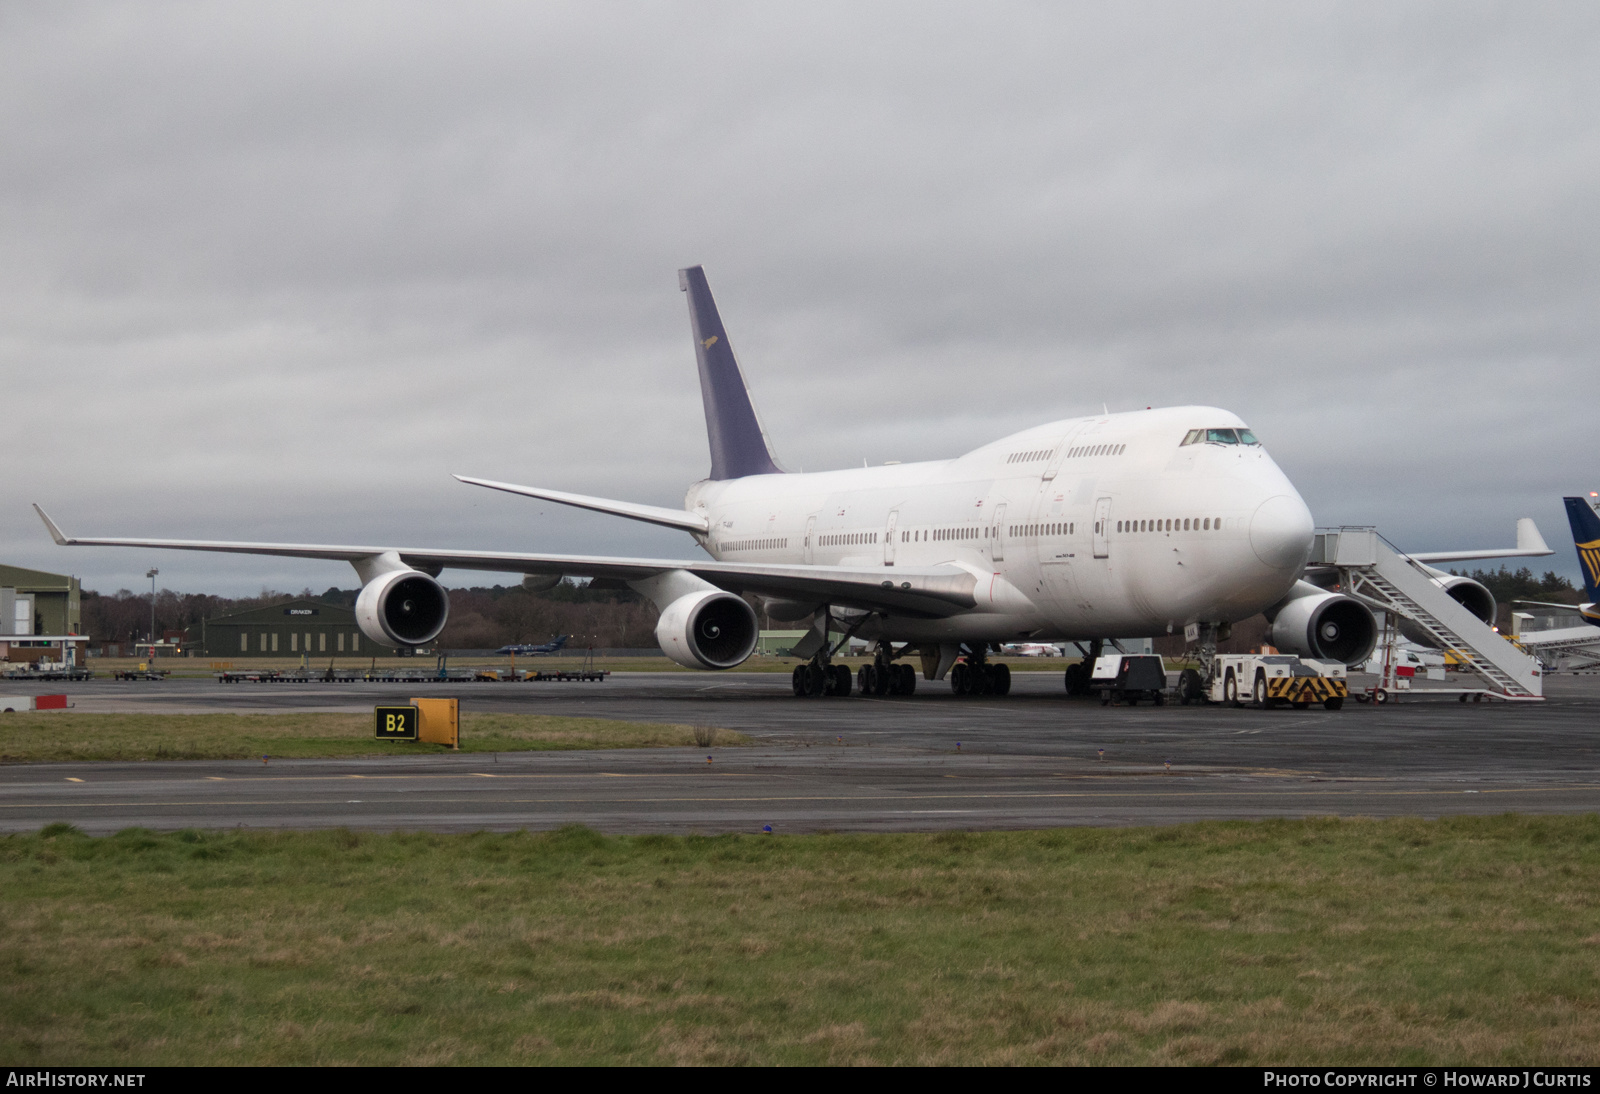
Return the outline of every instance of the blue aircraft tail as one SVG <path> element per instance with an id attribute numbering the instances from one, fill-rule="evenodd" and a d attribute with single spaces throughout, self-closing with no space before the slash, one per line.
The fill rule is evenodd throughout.
<path id="1" fill-rule="evenodd" d="M 687 293 L 709 439 L 712 465 L 710 478 L 714 480 L 734 479 L 752 475 L 782 473 L 772 458 L 767 442 L 701 266 L 679 270 L 680 288 Z"/>
<path id="2" fill-rule="evenodd" d="M 1564 500 L 1584 580 L 1586 596 L 1590 602 L 1600 602 L 1600 518 L 1584 498 L 1566 496 Z"/>

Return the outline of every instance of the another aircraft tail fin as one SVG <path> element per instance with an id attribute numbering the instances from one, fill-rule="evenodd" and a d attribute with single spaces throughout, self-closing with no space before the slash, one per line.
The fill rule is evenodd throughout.
<path id="1" fill-rule="evenodd" d="M 701 266 L 679 270 L 680 289 L 687 292 L 712 460 L 710 479 L 723 480 L 755 475 L 781 473 L 771 455 L 766 439 Z"/>
<path id="2" fill-rule="evenodd" d="M 1600 601 L 1600 518 L 1585 498 L 1567 496 L 1564 500 L 1584 580 L 1586 595 L 1591 602 Z"/>

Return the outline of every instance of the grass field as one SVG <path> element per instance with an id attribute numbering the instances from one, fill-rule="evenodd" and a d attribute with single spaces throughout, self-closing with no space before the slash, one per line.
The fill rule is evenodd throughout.
<path id="1" fill-rule="evenodd" d="M 603 837 L 587 830 L 463 836 L 131 831 L 91 840 L 64 826 L 0 840 L 0 1056 L 11 1065 L 221 1063 L 1364 1063 L 1595 1064 L 1600 1049 L 1600 817 L 1202 824 L 1175 828 L 891 836 Z"/>
<path id="2" fill-rule="evenodd" d="M 372 714 L 308 713 L 274 714 L 124 714 L 63 712 L 0 714 L 0 763 L 106 760 L 240 759 L 268 755 L 280 758 L 318 758 L 409 755 L 450 752 L 443 746 L 418 742 L 382 742 L 374 739 Z M 585 718 L 467 712 L 461 715 L 460 747 L 462 752 L 483 752 L 688 746 L 707 743 L 706 734 L 714 732 L 714 745 L 746 744 L 749 738 L 730 730 L 671 724 L 634 723 Z"/>

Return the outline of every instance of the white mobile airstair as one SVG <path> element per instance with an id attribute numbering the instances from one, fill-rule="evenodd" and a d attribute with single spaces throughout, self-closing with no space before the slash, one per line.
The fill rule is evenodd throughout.
<path id="1" fill-rule="evenodd" d="M 1441 650 L 1450 651 L 1470 671 L 1485 679 L 1493 692 L 1505 700 L 1542 700 L 1542 683 L 1538 661 L 1522 652 L 1447 594 L 1421 565 L 1394 549 L 1373 528 L 1342 528 L 1317 531 L 1310 564 L 1333 566 L 1340 572 L 1341 591 L 1377 610 L 1406 618 L 1427 633 Z"/>

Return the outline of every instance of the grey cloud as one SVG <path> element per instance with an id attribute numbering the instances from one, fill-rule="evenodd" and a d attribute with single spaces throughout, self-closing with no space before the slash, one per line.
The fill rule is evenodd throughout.
<path id="1" fill-rule="evenodd" d="M 0 351 L 9 436 L 29 453 L 0 486 L 0 557 L 114 586 L 150 563 L 107 552 L 62 553 L 42 539 L 25 504 L 36 497 L 85 530 L 683 554 L 682 539 L 579 514 L 529 509 L 452 483 L 458 470 L 671 504 L 707 462 L 676 267 L 704 261 L 780 455 L 806 469 L 949 455 L 1010 430 L 1091 410 L 1193 402 L 1230 406 L 1256 425 L 1323 521 L 1377 522 L 1401 544 L 1443 548 L 1505 541 L 1516 516 L 1534 515 L 1571 573 L 1558 495 L 1592 487 L 1584 392 L 1595 366 L 1598 14 L 1574 5 L 567 5 L 63 5 L 9 7 L 0 16 Z M 269 562 L 170 557 L 175 585 L 230 591 L 350 580 Z"/>

